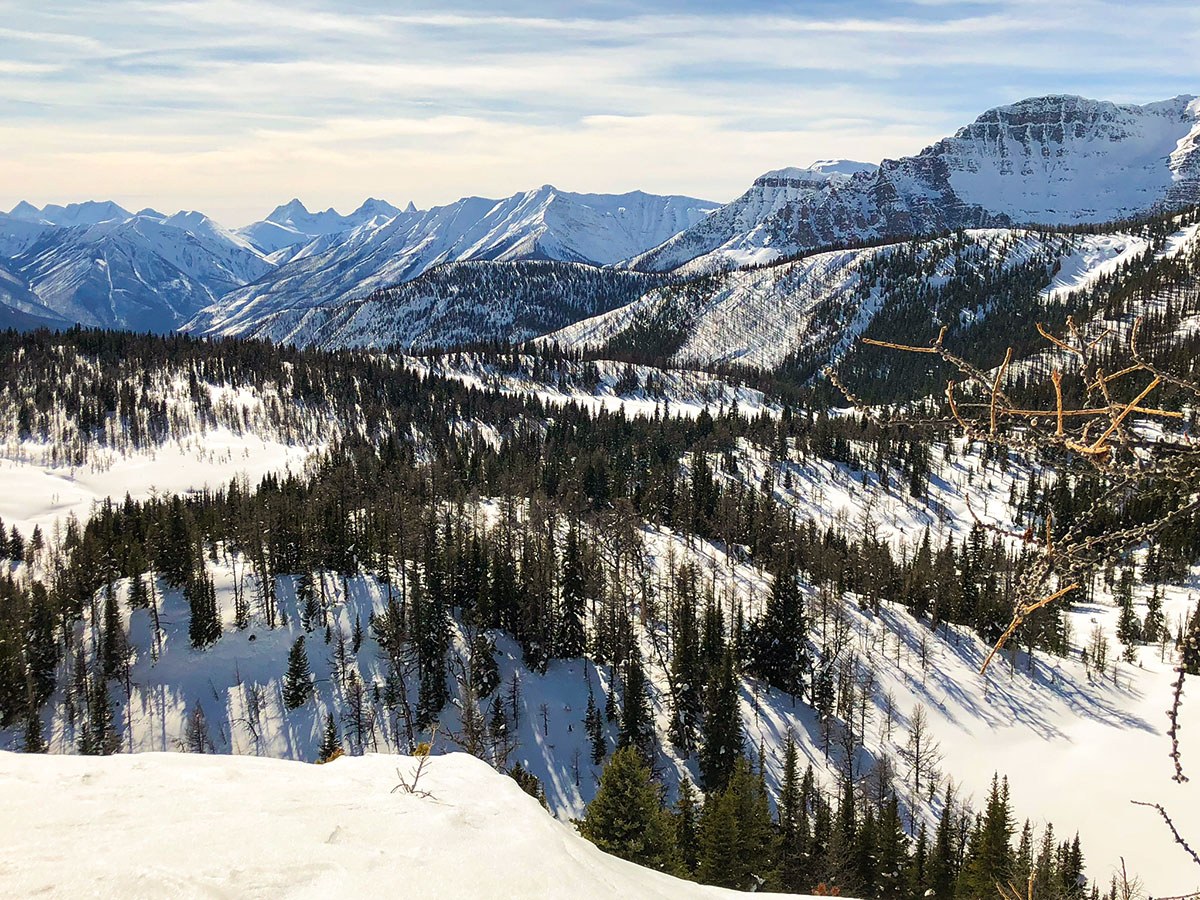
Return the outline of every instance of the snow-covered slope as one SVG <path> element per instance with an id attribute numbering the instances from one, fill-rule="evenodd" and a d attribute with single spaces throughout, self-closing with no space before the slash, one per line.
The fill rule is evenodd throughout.
<path id="1" fill-rule="evenodd" d="M 741 894 L 687 882 L 608 856 L 549 815 L 512 780 L 465 753 L 430 758 L 419 784 L 429 797 L 392 792 L 401 777 L 412 779 L 418 760 L 401 756 L 344 757 L 322 767 L 278 760 L 167 754 L 90 758 L 39 757 L 0 753 L 0 790 L 6 801 L 0 836 L 7 853 L 0 859 L 0 882 L 9 896 L 159 898 L 269 897 L 286 898 L 352 897 L 361 900 L 407 896 L 447 898 L 540 898 L 678 900 L 733 898 Z"/>
<path id="2" fill-rule="evenodd" d="M 795 353 L 823 363 L 846 348 L 888 301 L 943 287 L 953 278 L 967 277 L 987 266 L 1001 271 L 1024 265 L 1042 265 L 1045 301 L 1082 288 L 1143 254 L 1150 244 L 1146 236 L 1122 231 L 1093 235 L 1065 235 L 1016 229 L 979 229 L 958 236 L 903 242 L 861 249 L 828 251 L 769 267 L 724 272 L 692 282 L 655 289 L 625 307 L 576 323 L 542 339 L 569 348 L 597 349 L 617 345 L 623 349 L 642 350 L 652 341 L 669 345 L 671 362 L 683 364 L 735 363 L 767 368 L 774 368 Z M 1172 245 L 1174 253 L 1195 239 L 1195 227 L 1188 227 Z M 972 314 L 987 314 L 983 307 Z"/>
<path id="3" fill-rule="evenodd" d="M 942 746 L 941 776 L 953 779 L 960 799 L 981 803 L 994 771 L 1010 774 L 1014 807 L 1040 827 L 1051 820 L 1062 837 L 1079 831 L 1088 853 L 1088 876 L 1103 885 L 1121 856 L 1158 893 L 1195 883 L 1191 864 L 1158 829 L 1157 819 L 1130 819 L 1130 799 L 1165 802 L 1187 834 L 1200 830 L 1200 787 L 1172 783 L 1165 713 L 1174 663 L 1154 646 L 1138 648 L 1138 665 L 1115 662 L 1100 676 L 1074 653 L 1067 658 L 1007 654 L 983 676 L 978 670 L 990 646 L 966 628 L 930 629 L 898 605 L 885 602 L 877 615 L 852 595 L 843 600 L 805 588 L 813 641 L 825 642 L 836 629 L 854 672 L 871 683 L 864 748 L 855 762 L 863 773 L 887 757 L 904 779 L 906 730 L 919 705 L 928 713 L 930 736 Z M 186 748 L 189 717 L 201 708 L 212 749 L 221 754 L 315 759 L 327 712 L 340 722 L 347 752 L 404 752 L 405 736 L 399 713 L 373 698 L 363 748 L 354 745 L 333 646 L 322 644 L 320 628 L 306 635 L 317 696 L 299 709 L 286 709 L 282 692 L 289 647 L 304 631 L 292 576 L 277 579 L 277 600 L 288 624 L 270 630 L 256 613 L 245 631 L 234 627 L 234 591 L 254 594 L 255 576 L 246 558 L 212 566 L 224 632 L 220 641 L 205 651 L 189 647 L 187 602 L 179 591 L 155 585 L 161 631 L 156 635 L 150 610 L 128 610 L 126 583 L 118 586 L 117 602 L 135 653 L 127 699 L 122 685 L 113 687 L 123 753 Z M 777 497 L 824 526 L 869 520 L 882 540 L 911 548 L 927 525 L 939 543 L 968 533 L 967 495 L 983 515 L 1004 523 L 1011 482 L 1028 474 L 1013 466 L 1006 472 L 959 446 L 953 454 L 940 454 L 930 508 L 875 478 L 817 458 L 787 463 L 793 487 L 776 487 Z M 542 674 L 525 668 L 520 647 L 502 633 L 493 634 L 501 684 L 520 682 L 512 758 L 542 781 L 550 808 L 561 818 L 580 815 L 595 791 L 600 767 L 591 765 L 584 717 L 589 685 L 600 700 L 615 688 L 606 669 L 583 659 L 553 660 Z M 824 751 L 821 725 L 813 708 L 748 677 L 740 682 L 740 709 L 747 747 L 767 749 L 766 778 L 773 793 L 780 785 L 783 744 L 789 731 L 797 737 L 802 764 L 812 763 L 823 790 L 835 785 L 841 759 Z M 651 583 L 663 585 L 671 567 L 690 562 L 730 611 L 739 603 L 755 616 L 770 592 L 770 577 L 717 544 L 654 527 L 638 530 Z M 672 717 L 667 668 L 655 634 L 639 629 L 658 743 L 656 765 L 670 797 L 682 775 L 698 780 L 696 761 L 681 759 L 664 736 Z M 330 624 L 336 641 L 348 642 L 355 624 L 385 610 L 390 588 L 372 576 L 326 576 L 320 590 L 331 598 Z M 1074 607 L 1069 616 L 1077 647 L 1097 625 L 1115 648 L 1116 608 L 1102 590 L 1094 602 Z M 61 689 L 42 712 L 51 753 L 73 753 L 78 727 L 70 725 Z M 368 686 L 386 683 L 386 656 L 369 632 L 358 652 L 348 652 L 349 665 Z M 1172 623 L 1194 606 L 1197 572 L 1185 584 L 1164 589 L 1164 613 Z M 1181 722 L 1185 737 L 1200 728 L 1200 707 L 1184 703 Z M 765 454 L 742 448 L 753 478 L 771 467 Z M 77 627 L 77 647 L 91 648 L 98 633 L 87 619 Z M 499 504 L 484 501 L 478 519 L 494 523 L 502 513 Z M 455 704 L 443 712 L 443 734 L 459 730 Z M 932 821 L 938 806 L 918 796 L 917 815 Z M 455 624 L 453 654 L 465 654 L 466 630 Z M 19 728 L 0 736 L 1 747 L 20 747 Z M 618 728 L 604 725 L 605 745 L 614 747 Z M 1150 588 L 1139 589 L 1135 600 L 1142 615 Z M 318 839 L 326 839 L 342 822 L 332 821 Z M 311 826 L 316 812 L 293 816 Z M 1137 827 L 1114 827 L 1114 820 L 1137 822 Z"/>
<path id="4" fill-rule="evenodd" d="M 365 298 L 311 305 L 307 302 L 263 314 L 263 300 L 228 309 L 220 303 L 201 314 L 206 333 L 264 338 L 279 342 L 330 349 L 397 346 L 406 350 L 491 341 L 518 342 L 625 304 L 663 281 L 660 276 L 568 263 L 527 260 L 510 262 L 459 262 L 434 267 L 415 279 L 373 292 Z"/>
<path id="5" fill-rule="evenodd" d="M 1138 106 L 1059 95 L 1028 99 L 984 112 L 975 122 L 912 157 L 884 161 L 875 169 L 819 164 L 810 169 L 786 169 L 762 175 L 746 193 L 699 224 L 639 258 L 636 264 L 645 269 L 670 270 L 695 260 L 692 269 L 766 261 L 808 249 L 869 238 L 926 234 L 947 229 L 1026 223 L 1055 224 L 1113 221 L 1160 209 L 1175 208 L 1200 201 L 1200 100 L 1189 96 Z"/>
<path id="6" fill-rule="evenodd" d="M 459 261 L 551 260 L 606 265 L 634 256 L 701 220 L 717 204 L 681 197 L 661 197 L 637 192 L 621 195 L 570 194 L 547 185 L 500 201 L 471 197 L 426 211 L 408 210 L 380 224 L 374 219 L 335 241 L 315 239 L 265 279 L 228 293 L 185 327 L 199 333 L 223 333 L 221 322 L 261 321 L 281 311 L 340 303 L 419 276 L 437 264 Z"/>

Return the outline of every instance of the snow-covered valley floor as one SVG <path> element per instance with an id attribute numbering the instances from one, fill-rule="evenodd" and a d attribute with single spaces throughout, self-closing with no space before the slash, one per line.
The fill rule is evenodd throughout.
<path id="1" fill-rule="evenodd" d="M 301 470 L 305 461 L 320 447 L 292 444 L 248 433 L 237 434 L 221 427 L 152 448 L 124 453 L 101 449 L 91 450 L 85 463 L 75 466 L 51 462 L 49 445 L 27 442 L 6 445 L 0 452 L 0 516 L 9 528 L 15 524 L 27 537 L 37 525 L 49 536 L 54 522 L 72 515 L 85 522 L 95 504 L 109 497 L 119 503 L 127 494 L 137 501 L 154 493 L 182 493 L 226 485 L 233 479 L 243 477 L 254 486 L 267 474 Z"/>

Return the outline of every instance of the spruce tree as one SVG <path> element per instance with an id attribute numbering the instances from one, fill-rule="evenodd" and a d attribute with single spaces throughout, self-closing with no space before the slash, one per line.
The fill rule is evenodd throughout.
<path id="1" fill-rule="evenodd" d="M 287 670 L 284 678 L 283 693 L 285 705 L 288 709 L 297 709 L 308 701 L 313 692 L 312 678 L 305 646 L 305 638 L 303 634 L 296 639 L 289 653 Z"/>
<path id="2" fill-rule="evenodd" d="M 564 553 L 558 633 L 556 643 L 556 655 L 566 658 L 583 657 L 586 647 L 586 638 L 584 622 L 586 601 L 584 573 L 578 531 L 573 522 L 568 532 Z"/>
<path id="3" fill-rule="evenodd" d="M 336 724 L 332 712 L 326 714 L 325 729 L 318 753 L 318 761 L 323 763 L 329 761 L 341 748 Z"/>
<path id="4" fill-rule="evenodd" d="M 654 751 L 654 724 L 646 690 L 645 676 L 639 652 L 635 647 L 626 665 L 621 723 L 618 741 L 618 747 L 635 747 L 646 763 L 652 762 Z"/>
<path id="5" fill-rule="evenodd" d="M 736 764 L 744 751 L 737 681 L 734 674 L 733 650 L 727 649 L 718 668 L 709 682 L 706 692 L 704 731 L 704 740 L 699 756 L 703 787 L 706 793 L 718 793 L 725 788 Z"/>
<path id="6" fill-rule="evenodd" d="M 808 651 L 807 626 L 795 572 L 791 567 L 785 565 L 776 572 L 763 617 L 754 627 L 752 638 L 753 673 L 773 686 L 793 695 L 799 695 L 802 691 L 805 677 L 812 665 Z"/>
<path id="7" fill-rule="evenodd" d="M 698 831 L 699 815 L 696 792 L 689 778 L 685 774 L 680 780 L 677 800 L 675 807 L 675 837 L 679 860 L 683 874 L 690 877 L 695 874 L 699 864 L 700 850 Z"/>
<path id="8" fill-rule="evenodd" d="M 600 713 L 595 703 L 594 695 L 589 680 L 588 691 L 588 699 L 585 717 L 585 728 L 589 739 L 592 765 L 598 765 L 602 763 L 607 753 L 607 746 L 604 738 L 601 717 Z"/>
<path id="9" fill-rule="evenodd" d="M 638 864 L 663 871 L 675 871 L 677 864 L 673 825 L 668 814 L 662 808 L 659 788 L 652 780 L 650 771 L 635 748 L 629 746 L 616 751 L 603 771 L 597 792 L 578 825 L 580 833 L 604 851 Z"/>

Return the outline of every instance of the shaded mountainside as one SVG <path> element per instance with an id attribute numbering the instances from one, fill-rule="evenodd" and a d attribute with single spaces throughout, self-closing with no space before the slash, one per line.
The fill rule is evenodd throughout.
<path id="1" fill-rule="evenodd" d="M 195 333 L 246 334 L 236 323 L 257 323 L 281 313 L 289 315 L 301 307 L 331 307 L 361 298 L 380 289 L 417 278 L 435 266 L 451 262 L 537 260 L 575 262 L 596 266 L 611 264 L 640 253 L 702 219 L 717 204 L 681 197 L 661 197 L 637 192 L 621 195 L 571 194 L 547 185 L 500 201 L 472 197 L 426 211 L 409 210 L 380 223 L 366 223 L 335 241 L 320 238 L 297 252 L 267 277 L 227 294 L 185 326 Z"/>
<path id="2" fill-rule="evenodd" d="M 55 318 L 62 322 L 163 332 L 173 331 L 203 307 L 235 287 L 266 273 L 273 267 L 254 247 L 199 212 L 181 212 L 169 217 L 149 211 L 130 216 L 114 204 L 76 204 L 60 213 L 54 207 L 23 218 L 0 217 L 0 250 L 9 256 L 0 262 L 20 288 L 20 295 L 5 290 L 0 296 L 5 305 L 27 314 Z"/>
<path id="3" fill-rule="evenodd" d="M 858 336 L 927 345 L 945 325 L 950 345 L 988 358 L 1012 344 L 1020 355 L 1026 353 L 1037 321 L 1060 327 L 1069 315 L 1089 317 L 1103 309 L 1115 284 L 1141 292 L 1158 277 L 1187 287 L 1168 308 L 1147 307 L 1147 311 L 1164 316 L 1150 326 L 1167 328 L 1185 341 L 1195 330 L 1195 270 L 1200 249 L 1196 210 L 1122 226 L 1067 230 L 975 229 L 938 237 L 815 253 L 792 261 L 702 276 L 654 289 L 627 306 L 573 324 L 538 341 L 591 355 L 682 366 L 734 366 L 783 372 L 793 381 L 806 382 L 826 364 L 840 364 L 849 353 L 848 367 L 879 388 L 888 380 L 885 369 L 871 376 L 872 366 L 884 366 L 883 354 L 854 346 Z M 918 380 L 923 389 L 935 391 L 940 372 L 929 371 Z M 915 389 L 914 383 L 897 383 L 892 395 Z"/>
<path id="4" fill-rule="evenodd" d="M 663 276 L 597 268 L 580 264 L 541 261 L 452 263 L 432 268 L 414 280 L 379 290 L 361 299 L 284 309 L 263 317 L 255 305 L 234 311 L 230 318 L 211 322 L 205 333 L 250 336 L 298 345 L 332 349 L 352 347 L 397 347 L 408 350 L 492 341 L 517 342 L 626 304 L 665 280 Z"/>

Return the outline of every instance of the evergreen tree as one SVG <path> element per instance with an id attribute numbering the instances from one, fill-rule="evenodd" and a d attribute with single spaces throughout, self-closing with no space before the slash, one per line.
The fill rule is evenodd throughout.
<path id="1" fill-rule="evenodd" d="M 568 531 L 566 546 L 564 551 L 557 647 L 557 655 L 566 658 L 583 657 L 586 647 L 586 638 L 584 622 L 586 600 L 582 557 L 577 527 L 573 523 Z"/>
<path id="2" fill-rule="evenodd" d="M 477 697 L 481 700 L 487 699 L 497 690 L 500 684 L 499 668 L 495 658 L 495 647 L 487 635 L 481 632 L 475 635 L 471 644 L 470 667 L 470 678 Z"/>
<path id="3" fill-rule="evenodd" d="M 621 724 L 618 740 L 618 747 L 635 747 L 646 763 L 652 762 L 654 750 L 654 725 L 646 690 L 645 677 L 639 653 L 635 647 L 626 665 L 624 684 Z"/>
<path id="4" fill-rule="evenodd" d="M 756 890 L 773 884 L 776 878 L 775 865 L 774 831 L 763 781 L 751 768 L 744 756 L 738 756 L 727 786 L 707 803 L 700 822 L 700 843 L 702 851 L 699 873 L 701 882 L 742 890 Z"/>
<path id="5" fill-rule="evenodd" d="M 682 873 L 687 876 L 694 875 L 699 865 L 700 849 L 698 830 L 698 820 L 697 795 L 689 778 L 685 775 L 680 779 L 678 795 L 675 807 L 675 837 Z"/>
<path id="6" fill-rule="evenodd" d="M 787 565 L 776 572 L 763 617 L 754 627 L 751 639 L 753 664 L 753 673 L 775 687 L 794 695 L 801 694 L 805 676 L 812 666 L 808 651 L 807 626 L 795 572 Z"/>
<path id="7" fill-rule="evenodd" d="M 957 875 L 957 860 L 955 850 L 954 823 L 955 809 L 951 789 L 947 786 L 937 830 L 927 865 L 928 876 L 927 883 L 934 900 L 954 900 L 955 886 Z"/>
<path id="8" fill-rule="evenodd" d="M 970 888 L 977 892 L 989 891 L 997 884 L 1006 884 L 1012 879 L 1013 861 L 1011 839 L 1015 829 L 1010 812 L 1007 779 L 1002 782 L 994 775 L 978 838 L 973 847 L 972 859 L 965 874 L 965 881 Z"/>
<path id="9" fill-rule="evenodd" d="M 215 587 L 203 567 L 202 562 L 200 567 L 189 575 L 184 586 L 184 596 L 188 603 L 190 611 L 189 636 L 192 646 L 199 649 L 209 646 L 220 638 L 222 629 L 216 602 Z"/>
<path id="10" fill-rule="evenodd" d="M 669 816 L 662 808 L 659 789 L 652 780 L 650 771 L 634 747 L 628 746 L 616 751 L 603 771 L 596 796 L 587 807 L 584 818 L 578 823 L 580 833 L 604 851 L 638 864 L 663 871 L 674 871 L 677 865 L 673 826 Z"/>
<path id="11" fill-rule="evenodd" d="M 287 670 L 284 677 L 283 694 L 285 705 L 288 709 L 297 709 L 308 701 L 313 692 L 312 678 L 307 655 L 304 635 L 300 635 L 293 645 L 289 653 Z"/>
<path id="12" fill-rule="evenodd" d="M 877 825 L 876 840 L 876 896 L 881 900 L 902 900 L 906 894 L 905 874 L 908 867 L 908 839 L 903 826 L 898 798 L 893 793 L 888 800 Z"/>
<path id="13" fill-rule="evenodd" d="M 704 731 L 704 740 L 699 756 L 703 787 L 707 793 L 718 793 L 724 790 L 737 762 L 744 750 L 737 683 L 734 673 L 733 650 L 727 649 L 716 672 L 710 680 L 706 692 Z"/>
<path id="14" fill-rule="evenodd" d="M 318 753 L 318 762 L 328 762 L 341 748 L 336 724 L 332 712 L 326 714 L 325 729 Z"/>
<path id="15" fill-rule="evenodd" d="M 798 753 L 793 733 L 789 729 L 785 745 L 783 777 L 777 804 L 777 818 L 780 837 L 779 846 L 780 884 L 784 891 L 800 892 L 805 878 L 805 853 L 808 834 L 800 835 L 802 799 L 800 777 L 798 769 Z"/>
<path id="16" fill-rule="evenodd" d="M 585 716 L 585 727 L 589 740 L 591 752 L 591 759 L 593 766 L 602 763 L 607 753 L 607 748 L 603 733 L 601 717 L 595 702 L 590 680 L 588 686 L 588 701 Z"/>
<path id="17" fill-rule="evenodd" d="M 26 718 L 23 747 L 25 753 L 46 753 L 47 747 L 43 735 L 43 725 L 37 708 L 31 703 Z"/>

